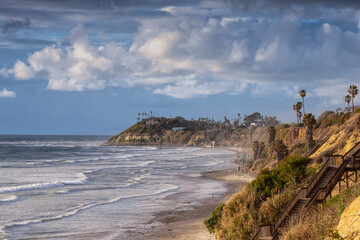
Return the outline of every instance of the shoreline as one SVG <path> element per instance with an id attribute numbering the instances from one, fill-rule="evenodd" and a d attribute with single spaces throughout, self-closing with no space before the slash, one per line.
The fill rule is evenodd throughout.
<path id="1" fill-rule="evenodd" d="M 225 203 L 230 199 L 232 195 L 241 190 L 244 186 L 255 178 L 254 175 L 247 173 L 242 173 L 242 171 L 238 171 L 237 167 L 232 168 L 207 172 L 202 172 L 201 178 L 224 182 L 226 189 L 222 196 L 214 197 L 206 202 L 202 202 L 199 206 L 195 206 L 194 209 L 186 210 L 170 210 L 158 212 L 150 222 L 151 223 L 160 222 L 161 226 L 148 229 L 146 232 L 132 233 L 128 239 L 135 240 L 135 239 L 142 240 L 164 240 L 171 239 L 186 240 L 190 239 L 195 240 L 215 240 L 215 234 L 210 234 L 203 223 L 204 219 L 210 217 L 212 211 L 221 203 Z M 172 195 L 170 197 L 182 199 L 181 193 Z M 233 148 L 231 150 L 237 152 L 237 158 L 238 160 L 240 151 Z M 186 202 L 183 204 L 192 204 Z M 240 152 L 244 152 L 242 148 Z"/>

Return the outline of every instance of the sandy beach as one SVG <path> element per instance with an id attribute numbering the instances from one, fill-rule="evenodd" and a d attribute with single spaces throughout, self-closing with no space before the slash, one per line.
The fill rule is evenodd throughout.
<path id="1" fill-rule="evenodd" d="M 158 213 L 153 220 L 153 222 L 161 222 L 163 226 L 155 227 L 146 232 L 137 233 L 132 235 L 130 239 L 164 240 L 167 239 L 190 240 L 215 240 L 215 236 L 209 233 L 203 223 L 204 219 L 209 217 L 211 213 L 219 204 L 228 202 L 227 201 L 233 194 L 241 189 L 255 177 L 251 174 L 243 173 L 236 168 L 229 169 L 201 173 L 203 174 L 203 178 L 225 182 L 228 190 L 222 197 L 214 197 L 213 200 L 207 202 L 200 206 L 199 206 L 192 210 L 182 211 L 166 211 Z M 180 195 L 175 194 L 170 197 L 182 198 Z"/>

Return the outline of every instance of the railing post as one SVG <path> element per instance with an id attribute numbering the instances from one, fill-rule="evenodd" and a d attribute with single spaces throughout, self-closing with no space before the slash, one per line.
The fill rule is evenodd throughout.
<path id="1" fill-rule="evenodd" d="M 358 175 L 357 166 L 355 166 L 355 162 L 354 161 L 355 173 L 355 181 L 356 183 L 358 179 Z"/>

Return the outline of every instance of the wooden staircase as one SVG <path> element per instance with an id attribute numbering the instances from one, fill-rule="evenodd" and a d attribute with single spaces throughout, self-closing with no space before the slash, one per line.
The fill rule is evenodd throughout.
<path id="1" fill-rule="evenodd" d="M 285 229 L 289 227 L 292 222 L 300 218 L 302 214 L 306 212 L 313 204 L 325 202 L 328 196 L 331 196 L 331 192 L 338 182 L 340 188 L 341 181 L 344 181 L 343 175 L 346 174 L 346 183 L 348 187 L 348 172 L 353 170 L 355 177 L 355 181 L 357 181 L 358 171 L 360 168 L 360 141 L 349 151 L 343 156 L 339 155 L 325 156 L 326 160 L 320 170 L 307 187 L 300 189 L 297 194 L 288 205 L 285 209 L 278 217 L 272 225 L 264 225 L 256 227 L 254 231 L 253 240 L 277 239 Z"/>

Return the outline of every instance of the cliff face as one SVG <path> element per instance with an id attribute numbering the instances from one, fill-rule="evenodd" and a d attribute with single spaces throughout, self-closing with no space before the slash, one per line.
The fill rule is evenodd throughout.
<path id="1" fill-rule="evenodd" d="M 255 167 L 251 171 L 259 171 L 265 166 L 272 168 L 277 164 L 274 153 L 268 142 L 268 138 L 267 127 L 247 127 L 239 126 L 235 128 L 226 126 L 220 127 L 215 123 L 209 124 L 208 122 L 194 121 L 188 121 L 179 117 L 174 119 L 159 118 L 151 123 L 144 121 L 139 122 L 117 135 L 108 140 L 107 144 L 130 145 L 152 145 L 175 146 L 211 146 L 214 142 L 216 146 L 243 147 L 252 147 L 254 141 L 264 142 L 267 154 L 267 158 L 258 159 Z M 313 131 L 313 136 L 315 143 L 321 146 L 310 158 L 321 159 L 324 154 L 342 154 L 346 152 L 360 140 L 360 113 L 356 114 L 352 117 L 348 114 L 338 114 L 331 112 L 326 112 L 318 118 L 318 122 Z M 309 151 L 306 146 L 306 127 L 304 126 L 283 124 L 276 127 L 276 139 L 282 140 L 287 147 L 290 153 L 299 154 L 304 154 Z M 181 130 L 172 131 L 174 127 Z"/>
<path id="2" fill-rule="evenodd" d="M 128 145 L 152 145 L 175 146 L 210 146 L 214 142 L 216 146 L 250 147 L 253 141 L 266 141 L 266 127 L 258 127 L 253 129 L 248 129 L 234 130 L 230 132 L 222 132 L 219 130 L 206 130 L 192 131 L 184 129 L 175 131 L 169 130 L 161 130 L 157 132 L 149 133 L 141 133 L 133 131 L 124 132 L 110 138 L 107 143 L 109 144 Z"/>
<path id="3" fill-rule="evenodd" d="M 291 127 L 287 129 L 287 132 L 283 140 L 286 145 L 289 146 L 294 145 L 294 143 L 303 142 L 307 141 L 306 140 L 306 129 L 303 127 Z M 279 135 L 283 134 L 281 132 L 280 130 Z M 286 129 L 283 129 L 283 131 L 286 130 Z"/>
<path id="4" fill-rule="evenodd" d="M 345 239 L 360 240 L 360 197 L 358 197 L 348 206 L 345 209 L 340 218 L 339 225 L 338 223 L 337 229 L 340 235 Z"/>
<path id="5" fill-rule="evenodd" d="M 294 195 L 297 190 L 289 188 L 285 189 L 279 194 L 273 194 L 270 198 L 265 201 L 256 196 L 257 191 L 251 191 L 251 185 L 249 185 L 240 192 L 234 195 L 230 201 L 226 203 L 215 227 L 215 233 L 218 239 L 250 239 L 253 232 L 254 226 L 263 224 L 262 219 L 257 217 L 276 216 L 268 223 L 272 223 L 276 218 L 277 214 L 281 212 L 277 207 L 281 206 L 282 201 L 294 190 Z M 326 154 L 343 154 L 350 150 L 356 143 L 360 141 L 360 111 L 352 117 L 347 113 L 339 113 L 327 112 L 319 117 L 318 122 L 314 127 L 313 136 L 316 144 L 321 147 L 310 157 L 316 160 L 311 162 L 308 170 L 316 171 L 321 164 L 322 157 Z M 308 234 L 319 234 L 326 240 L 329 233 L 329 229 L 333 229 L 335 224 L 334 220 L 338 217 L 340 210 L 343 206 L 345 199 L 349 199 L 347 190 L 343 200 L 339 195 L 329 200 L 330 203 L 327 210 L 318 214 L 314 214 L 313 220 L 309 221 L 310 224 L 300 222 L 298 225 L 293 225 L 290 230 L 294 234 L 289 236 L 297 236 L 297 238 L 289 237 L 283 239 L 320 239 L 320 237 L 302 237 Z M 307 152 L 306 145 L 306 127 L 301 127 L 298 125 L 291 126 L 284 124 L 277 127 L 276 132 L 276 139 L 283 141 L 291 153 L 296 153 L 303 154 Z M 360 239 L 359 235 L 360 223 L 360 199 L 359 197 L 347 207 L 341 217 L 340 222 L 337 228 L 338 233 L 346 239 Z M 267 158 L 259 159 L 253 162 L 251 170 L 257 172 L 265 167 L 274 168 L 281 165 L 274 159 L 273 155 L 268 154 Z M 264 183 L 264 186 L 271 186 L 271 173 L 266 177 L 263 176 L 270 170 L 265 170 L 255 179 L 259 182 Z M 305 184 L 312 178 L 311 172 L 307 171 L 302 183 Z M 359 196 L 360 190 L 356 190 L 356 196 Z M 316 231 L 306 231 L 314 229 L 314 225 L 316 225 Z M 284 208 L 289 203 L 285 201 Z M 339 205 L 333 205 L 337 200 Z M 332 209 L 334 209 L 334 214 L 332 214 Z"/>
<path id="6" fill-rule="evenodd" d="M 151 122 L 151 124 L 145 121 L 139 122 L 117 135 L 112 137 L 108 140 L 107 144 L 129 145 L 152 145 L 175 146 L 211 146 L 214 142 L 216 147 L 217 146 L 251 147 L 253 141 L 266 142 L 267 138 L 266 127 L 246 127 L 229 128 L 231 127 L 218 128 L 214 125 L 209 125 L 201 122 L 187 121 L 184 119 L 180 118 L 178 119 L 161 119 L 155 123 Z"/>
<path id="7" fill-rule="evenodd" d="M 360 114 L 355 114 L 343 124 L 339 126 L 339 125 L 326 128 L 326 129 L 319 130 L 317 136 L 328 140 L 310 157 L 317 158 L 325 154 L 325 153 L 342 155 L 350 150 L 356 143 L 360 141 Z"/>

